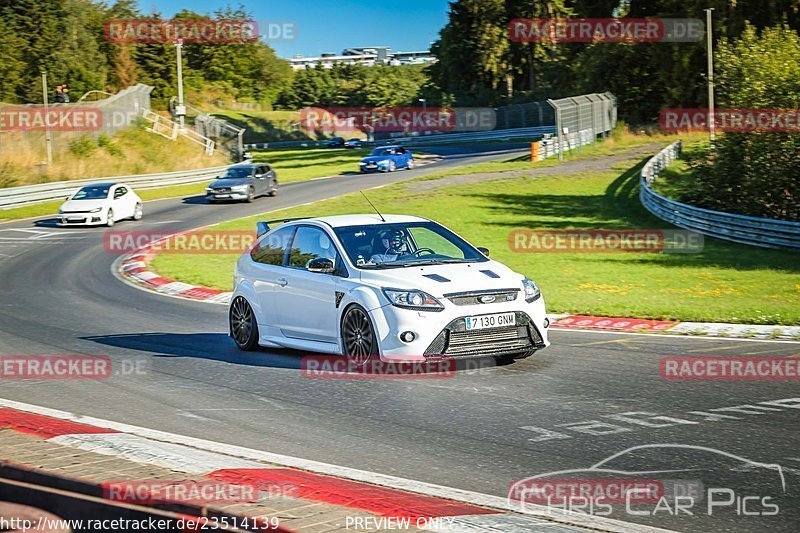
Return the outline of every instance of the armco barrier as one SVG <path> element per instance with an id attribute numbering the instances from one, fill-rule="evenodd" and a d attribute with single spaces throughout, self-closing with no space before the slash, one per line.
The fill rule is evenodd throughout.
<path id="1" fill-rule="evenodd" d="M 681 141 L 676 141 L 665 148 L 646 163 L 640 174 L 640 200 L 646 209 L 661 219 L 682 228 L 725 240 L 759 247 L 800 249 L 800 223 L 733 214 L 696 207 L 667 198 L 652 190 L 651 185 L 662 169 L 679 157 L 681 150 Z"/>
<path id="2" fill-rule="evenodd" d="M 89 179 L 65 181 L 0 189 L 0 209 L 5 209 L 24 206 L 54 200 L 63 199 L 74 191 L 81 187 L 94 183 L 111 182 L 122 182 L 134 186 L 138 189 L 143 189 L 197 182 L 212 179 L 229 167 L 219 166 L 202 169 L 178 171 L 157 174 L 105 177 Z"/>

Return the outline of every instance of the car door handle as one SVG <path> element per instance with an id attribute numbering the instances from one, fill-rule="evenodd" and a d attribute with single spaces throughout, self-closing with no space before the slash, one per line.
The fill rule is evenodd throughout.
<path id="1" fill-rule="evenodd" d="M 288 281 L 284 278 L 279 278 L 277 281 L 278 285 L 279 285 L 282 287 L 284 287 L 288 285 Z"/>

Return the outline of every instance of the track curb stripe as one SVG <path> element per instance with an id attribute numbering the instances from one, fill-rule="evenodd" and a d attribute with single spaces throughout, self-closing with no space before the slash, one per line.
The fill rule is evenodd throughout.
<path id="1" fill-rule="evenodd" d="M 120 434 L 116 430 L 99 427 L 72 421 L 5 408 L 0 408 L 0 428 L 7 428 L 24 433 L 38 436 L 47 439 L 58 437 L 64 435 L 79 433 L 84 434 Z"/>
<path id="2" fill-rule="evenodd" d="M 402 518 L 409 518 L 414 521 L 425 518 L 464 515 L 501 514 L 500 510 L 495 510 L 430 496 L 406 492 L 395 489 L 293 469 L 281 468 L 258 468 L 256 469 L 224 469 L 208 473 L 207 477 L 233 484 L 255 484 L 267 490 L 271 487 L 289 485 L 295 487 L 298 498 L 326 503 L 369 512 L 385 517 Z"/>
<path id="3" fill-rule="evenodd" d="M 181 466 L 206 477 L 223 481 L 244 481 L 248 479 L 267 484 L 274 480 L 300 487 L 299 499 L 327 503 L 390 517 L 456 517 L 454 523 L 459 531 L 534 531 L 539 530 L 578 533 L 587 529 L 619 533 L 671 533 L 664 529 L 600 517 L 571 513 L 555 516 L 543 507 L 532 505 L 521 511 L 511 507 L 506 498 L 456 489 L 286 456 L 188 437 L 70 413 L 0 398 L 0 422 L 0 426 L 23 432 L 35 431 L 50 442 L 157 465 Z M 198 458 L 211 458 L 209 464 L 227 468 L 209 469 L 204 460 L 195 466 L 190 463 Z M 84 428 L 87 434 L 81 434 L 75 430 Z M 274 467 L 257 461 L 274 463 Z M 94 426 L 78 420 L 99 424 Z M 249 469 L 250 463 L 259 467 Z"/>

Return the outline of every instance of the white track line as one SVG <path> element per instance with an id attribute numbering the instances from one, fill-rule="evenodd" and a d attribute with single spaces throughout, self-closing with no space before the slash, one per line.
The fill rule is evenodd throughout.
<path id="1" fill-rule="evenodd" d="M 392 488 L 516 513 L 548 520 L 559 523 L 616 533 L 669 533 L 669 530 L 573 512 L 563 512 L 538 505 L 525 504 L 524 509 L 520 509 L 506 498 L 469 491 L 377 473 L 232 445 L 205 440 L 76 414 L 0 398 L 0 406 L 18 410 L 96 426 L 163 442 L 180 444 L 208 452 L 214 452 L 233 457 L 276 464 Z"/>

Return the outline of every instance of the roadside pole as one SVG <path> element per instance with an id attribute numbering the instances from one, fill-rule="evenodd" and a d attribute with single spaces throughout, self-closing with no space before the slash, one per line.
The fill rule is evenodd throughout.
<path id="1" fill-rule="evenodd" d="M 46 71 L 42 71 L 42 82 L 43 94 L 45 134 L 46 146 L 47 162 L 48 166 L 52 164 L 52 141 L 48 118 L 48 94 L 47 75 Z"/>
<path id="2" fill-rule="evenodd" d="M 712 150 L 715 139 L 714 96 L 713 65 L 713 50 L 712 27 L 712 12 L 714 8 L 705 9 L 706 14 L 707 46 L 707 62 L 708 84 L 708 108 L 709 114 L 708 118 L 709 130 L 709 138 Z"/>

